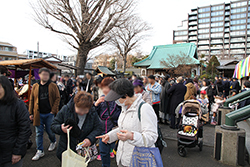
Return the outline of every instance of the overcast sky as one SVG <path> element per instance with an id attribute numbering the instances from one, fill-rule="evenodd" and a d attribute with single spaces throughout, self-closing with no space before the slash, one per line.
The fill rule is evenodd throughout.
<path id="1" fill-rule="evenodd" d="M 26 49 L 35 50 L 37 49 L 37 40 L 40 44 L 40 51 L 45 52 L 56 53 L 66 55 L 71 55 L 75 52 L 65 43 L 61 41 L 59 37 L 55 34 L 39 26 L 32 18 L 31 14 L 32 10 L 29 4 L 30 0 L 1 0 L 0 5 L 0 41 L 7 42 L 12 44 L 17 47 L 19 53 L 23 53 Z M 173 1 L 167 0 L 140 0 L 137 13 L 154 28 L 151 32 L 151 37 L 142 43 L 140 50 L 145 54 L 149 54 L 151 50 L 154 45 L 159 45 L 172 44 L 173 30 L 177 28 L 181 23 L 182 20 L 187 19 L 187 14 L 192 11 L 190 10 L 199 6 L 206 6 L 212 4 L 227 3 L 231 0 L 211 0 L 207 1 L 203 0 L 177 0 Z M 95 50 L 94 54 L 97 54 L 101 52 L 106 52 L 102 48 Z"/>

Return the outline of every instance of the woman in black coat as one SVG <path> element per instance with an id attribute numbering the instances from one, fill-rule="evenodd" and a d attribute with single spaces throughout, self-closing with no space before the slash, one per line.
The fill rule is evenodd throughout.
<path id="1" fill-rule="evenodd" d="M 4 76 L 0 76 L 0 133 L 0 166 L 10 166 L 14 165 L 18 167 L 21 167 L 23 163 L 23 158 L 26 153 L 26 145 L 28 141 L 29 137 L 31 133 L 30 126 L 29 114 L 25 105 L 24 102 L 18 99 L 17 98 L 14 92 L 11 84 L 9 80 Z"/>
<path id="2" fill-rule="evenodd" d="M 102 126 L 96 111 L 93 105 L 93 99 L 91 94 L 81 91 L 76 94 L 73 100 L 72 98 L 69 103 L 62 108 L 57 115 L 52 123 L 51 127 L 52 131 L 60 136 L 57 152 L 57 157 L 61 160 L 62 153 L 67 149 L 67 128 L 71 129 L 70 136 L 70 148 L 74 151 L 76 151 L 76 147 L 79 143 L 84 141 L 85 143 L 82 147 L 88 147 L 92 145 L 97 141 L 95 137 L 101 135 L 102 131 Z"/>

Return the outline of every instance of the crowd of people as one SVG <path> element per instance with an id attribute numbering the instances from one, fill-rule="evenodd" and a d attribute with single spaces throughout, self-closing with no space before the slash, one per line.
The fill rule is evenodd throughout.
<path id="1" fill-rule="evenodd" d="M 141 77 L 134 75 L 130 77 L 117 79 L 112 77 L 103 77 L 99 75 L 93 77 L 91 73 L 87 73 L 85 78 L 65 76 L 60 77 L 45 68 L 40 68 L 39 73 L 40 81 L 32 80 L 32 90 L 30 96 L 28 110 L 22 100 L 18 99 L 13 90 L 13 85 L 6 76 L 7 73 L 0 69 L 2 76 L 0 76 L 0 125 L 2 130 L 0 132 L 0 166 L 6 167 L 13 166 L 18 167 L 23 165 L 23 158 L 26 152 L 27 144 L 31 134 L 30 125 L 31 120 L 35 129 L 37 151 L 31 160 L 36 161 L 45 156 L 45 149 L 43 146 L 44 130 L 47 132 L 50 143 L 47 151 L 53 151 L 57 148 L 56 156 L 62 161 L 62 154 L 67 148 L 67 129 L 70 129 L 70 148 L 75 151 L 78 144 L 82 142 L 84 147 L 88 147 L 95 144 L 99 138 L 99 154 L 96 159 L 102 161 L 102 167 L 110 167 L 110 158 L 114 158 L 114 148 L 117 147 L 116 159 L 118 167 L 129 166 L 134 146 L 141 147 L 146 144 L 149 147 L 154 147 L 158 137 L 158 129 L 157 124 L 164 124 L 173 129 L 177 129 L 180 122 L 181 113 L 180 109 L 183 102 L 187 100 L 197 100 L 200 102 L 203 114 L 203 119 L 205 123 L 217 124 L 217 110 L 229 96 L 233 96 L 241 92 L 241 88 L 237 79 L 229 79 L 220 77 L 215 77 L 215 83 L 205 78 L 201 80 L 182 77 L 173 78 L 169 75 L 162 77 L 151 75 L 147 77 Z M 250 100 L 248 99 L 238 104 L 230 107 L 236 109 L 250 104 Z M 244 83 L 244 91 L 250 90 L 250 81 Z M 139 120 L 138 116 L 138 107 L 141 106 L 141 116 Z M 55 134 L 59 135 L 60 138 L 57 145 Z M 23 84 L 21 78 L 17 84 Z"/>

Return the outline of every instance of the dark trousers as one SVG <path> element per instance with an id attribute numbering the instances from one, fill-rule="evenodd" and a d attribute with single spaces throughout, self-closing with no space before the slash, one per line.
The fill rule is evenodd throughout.
<path id="1" fill-rule="evenodd" d="M 175 114 L 171 114 L 171 127 L 174 128 L 175 128 Z"/>
<path id="2" fill-rule="evenodd" d="M 153 106 L 152 106 L 157 116 L 158 122 L 160 120 L 159 113 L 159 109 L 160 105 L 158 104 L 153 104 Z"/>
<path id="3" fill-rule="evenodd" d="M 115 142 L 110 144 L 107 144 L 103 143 L 100 139 L 99 141 L 99 146 L 102 162 L 102 167 L 110 167 L 110 153 L 113 148 L 114 148 L 115 144 Z"/>

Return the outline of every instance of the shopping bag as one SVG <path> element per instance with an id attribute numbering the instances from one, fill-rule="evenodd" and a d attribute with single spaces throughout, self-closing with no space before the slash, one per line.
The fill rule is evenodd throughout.
<path id="1" fill-rule="evenodd" d="M 132 158 L 130 165 L 130 167 L 163 167 L 163 164 L 160 152 L 158 148 L 157 147 L 153 148 L 151 148 L 147 147 L 146 142 L 146 140 L 144 136 L 143 137 L 145 147 L 135 147 L 133 151 Z"/>
<path id="2" fill-rule="evenodd" d="M 78 154 L 79 155 L 80 155 L 86 158 L 86 161 L 90 160 L 90 162 L 95 160 L 96 159 L 97 159 L 98 154 L 98 150 L 95 143 L 94 145 L 93 145 L 86 149 L 87 148 L 85 148 L 81 146 L 85 143 L 79 143 L 77 146 L 76 150 Z"/>
<path id="3" fill-rule="evenodd" d="M 89 161 L 90 160 L 86 161 L 86 157 L 83 157 L 79 155 L 70 149 L 70 134 L 69 136 L 70 131 L 71 130 L 67 129 L 67 135 L 68 141 L 67 146 L 67 150 L 62 153 L 62 167 L 87 167 L 89 162 Z M 88 152 L 87 153 L 88 155 Z"/>

